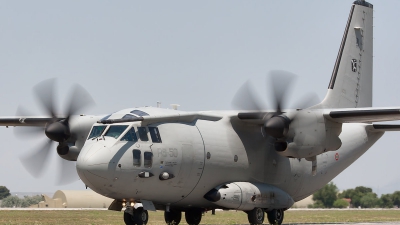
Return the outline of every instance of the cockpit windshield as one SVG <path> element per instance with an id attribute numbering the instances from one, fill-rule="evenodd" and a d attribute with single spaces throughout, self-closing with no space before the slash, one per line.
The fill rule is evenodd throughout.
<path id="1" fill-rule="evenodd" d="M 105 125 L 100 125 L 102 126 L 93 126 L 92 130 L 88 138 L 89 139 L 99 137 L 103 132 L 106 127 Z"/>
<path id="2" fill-rule="evenodd" d="M 129 125 L 111 125 L 109 129 L 107 131 L 104 136 L 112 137 L 116 139 L 125 131 L 128 126 Z"/>

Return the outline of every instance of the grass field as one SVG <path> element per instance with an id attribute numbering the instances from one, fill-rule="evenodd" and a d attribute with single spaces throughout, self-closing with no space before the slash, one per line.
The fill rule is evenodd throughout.
<path id="1" fill-rule="evenodd" d="M 123 213 L 119 212 L 102 210 L 99 211 L 93 210 L 24 210 L 0 210 L 0 224 L 33 224 L 37 225 L 62 224 L 68 225 L 77 224 L 87 225 L 92 224 L 119 224 L 123 225 Z M 284 224 L 307 223 L 332 223 L 355 222 L 387 222 L 400 221 L 400 210 L 290 210 L 285 212 Z M 244 212 L 226 211 L 217 211 L 215 216 L 208 212 L 203 216 L 201 224 L 248 224 L 247 216 Z M 149 213 L 149 224 L 165 224 L 162 211 Z M 186 224 L 183 214 L 181 224 Z"/>

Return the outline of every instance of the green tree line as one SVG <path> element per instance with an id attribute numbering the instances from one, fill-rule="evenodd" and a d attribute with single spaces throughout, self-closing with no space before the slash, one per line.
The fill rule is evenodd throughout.
<path id="1" fill-rule="evenodd" d="M 8 188 L 4 186 L 0 186 L 0 198 L 1 202 L 0 207 L 5 208 L 23 208 L 28 207 L 32 205 L 37 204 L 41 201 L 42 201 L 42 197 L 38 195 L 34 196 L 24 196 L 24 198 L 20 198 L 16 196 L 12 196 Z"/>
<path id="2" fill-rule="evenodd" d="M 35 195 L 37 196 L 24 196 L 24 198 L 20 198 L 16 196 L 9 196 L 1 200 L 1 207 L 4 208 L 24 208 L 37 204 L 41 201 L 42 201 L 42 197 L 39 195 Z"/>
<path id="3" fill-rule="evenodd" d="M 1 200 L 9 196 L 10 196 L 10 192 L 8 188 L 4 186 L 0 186 L 0 200 Z"/>
<path id="4" fill-rule="evenodd" d="M 359 208 L 357 207 L 366 208 L 392 208 L 395 206 L 400 206 L 400 191 L 396 191 L 391 194 L 384 194 L 379 198 L 376 193 L 373 192 L 371 188 L 360 186 L 353 189 L 347 189 L 340 193 L 336 185 L 332 182 L 331 182 L 313 194 L 314 204 L 308 206 L 311 208 L 344 208 L 348 207 Z M 350 203 L 346 200 L 346 199 L 350 199 Z"/>

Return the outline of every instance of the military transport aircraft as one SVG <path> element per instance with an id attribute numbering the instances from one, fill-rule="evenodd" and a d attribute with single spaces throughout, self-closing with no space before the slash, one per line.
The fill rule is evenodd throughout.
<path id="1" fill-rule="evenodd" d="M 58 142 L 57 153 L 65 160 L 76 161 L 76 169 L 80 178 L 89 188 L 102 195 L 115 199 L 108 209 L 120 211 L 125 208 L 123 220 L 127 224 L 146 224 L 148 220 L 148 210 L 164 210 L 166 224 L 180 224 L 182 211 L 188 224 L 199 224 L 204 211 L 219 209 L 231 209 L 245 211 L 250 224 L 263 224 L 265 212 L 270 224 L 282 224 L 285 211 L 296 202 L 310 195 L 325 185 L 362 155 L 387 131 L 400 131 L 400 125 L 378 124 L 373 122 L 400 120 L 400 108 L 372 108 L 373 6 L 364 0 L 356 0 L 352 6 L 325 99 L 317 105 L 290 110 L 281 109 L 285 91 L 281 88 L 293 78 L 288 72 L 275 71 L 270 75 L 276 101 L 275 108 L 263 109 L 253 95 L 249 85 L 244 85 L 234 99 L 234 104 L 244 109 L 235 111 L 210 111 L 186 112 L 177 110 L 147 107 L 124 109 L 105 116 L 74 115 L 77 111 L 91 102 L 91 97 L 78 85 L 72 96 L 69 109 L 65 116 L 55 115 L 53 98 L 53 80 L 44 81 L 34 88 L 49 116 L 42 117 L 24 116 L 0 117 L 0 126 L 30 126 L 45 134 L 49 139 L 41 151 L 23 161 L 33 174 L 40 173 L 52 141 Z"/>

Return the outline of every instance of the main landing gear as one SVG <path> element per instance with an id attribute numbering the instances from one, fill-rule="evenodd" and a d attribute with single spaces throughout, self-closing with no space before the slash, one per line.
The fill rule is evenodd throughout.
<path id="1" fill-rule="evenodd" d="M 165 211 L 164 214 L 164 218 L 167 225 L 178 225 L 180 223 L 181 219 L 181 211 L 170 210 L 170 212 Z"/>
<path id="2" fill-rule="evenodd" d="M 124 212 L 124 221 L 126 225 L 143 225 L 147 224 L 148 220 L 148 212 L 141 207 L 136 208 L 136 209 L 132 206 L 127 205 L 127 206 Z M 185 217 L 187 224 L 192 225 L 196 225 L 200 224 L 202 217 L 203 210 L 198 208 L 188 209 L 185 213 Z M 181 211 L 172 209 L 169 212 L 165 211 L 164 214 L 164 218 L 167 225 L 178 225 L 181 221 L 182 213 Z"/>
<path id="3" fill-rule="evenodd" d="M 185 216 L 186 222 L 190 225 L 196 225 L 200 224 L 202 217 L 202 211 L 201 209 L 197 209 L 193 208 L 194 209 L 190 209 L 185 212 Z"/>
<path id="4" fill-rule="evenodd" d="M 270 224 L 275 224 L 279 225 L 282 224 L 284 217 L 284 211 L 281 209 L 274 209 L 268 212 L 267 213 L 268 220 Z"/>
<path id="5" fill-rule="evenodd" d="M 248 220 L 251 225 L 263 224 L 265 216 L 264 211 L 264 209 L 260 208 L 254 208 L 253 210 L 245 212 L 248 214 Z M 269 224 L 277 225 L 281 225 L 283 221 L 284 215 L 284 211 L 281 209 L 274 209 L 272 210 L 267 212 L 267 216 Z"/>
<path id="6" fill-rule="evenodd" d="M 143 225 L 147 224 L 148 220 L 148 212 L 141 207 L 135 208 L 129 205 L 124 212 L 124 221 L 126 225 Z M 260 208 L 254 208 L 253 210 L 245 212 L 248 214 L 248 220 L 251 225 L 258 225 L 263 224 L 265 217 L 264 209 Z M 186 222 L 190 225 L 196 225 L 200 224 L 202 217 L 203 212 L 201 209 L 193 208 L 185 211 L 185 216 Z M 284 217 L 284 210 L 280 209 L 274 209 L 267 212 L 267 217 L 269 224 L 276 225 L 281 225 L 283 221 Z M 175 210 L 171 210 L 168 212 L 164 211 L 164 218 L 167 225 L 178 225 L 181 221 L 182 214 L 181 211 Z"/>
<path id="7" fill-rule="evenodd" d="M 200 209 L 190 209 L 185 212 L 185 218 L 186 222 L 190 225 L 196 225 L 200 224 L 202 217 L 202 210 Z M 166 212 L 165 210 L 164 215 L 165 221 L 167 224 L 168 225 L 177 225 L 180 223 L 181 219 L 181 211 L 179 211 L 171 210 L 170 212 Z"/>
<path id="8" fill-rule="evenodd" d="M 124 221 L 126 225 L 143 225 L 147 224 L 148 220 L 148 214 L 147 210 L 144 210 L 142 206 L 135 209 L 136 208 L 128 206 L 124 212 Z"/>
<path id="9" fill-rule="evenodd" d="M 247 212 L 248 216 L 248 220 L 251 225 L 262 224 L 263 224 L 264 220 L 264 210 L 261 208 L 255 208 L 252 210 Z"/>

